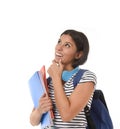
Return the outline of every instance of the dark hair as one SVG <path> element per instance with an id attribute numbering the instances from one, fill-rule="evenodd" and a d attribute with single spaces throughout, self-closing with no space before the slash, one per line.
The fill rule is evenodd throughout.
<path id="1" fill-rule="evenodd" d="M 74 67 L 72 68 L 74 68 L 85 63 L 87 59 L 89 51 L 89 43 L 87 38 L 85 34 L 81 32 L 74 30 L 65 30 L 61 35 L 65 34 L 71 36 L 71 37 L 75 43 L 75 44 L 77 48 L 77 52 L 82 52 L 82 56 L 78 59 L 75 59 L 72 66 Z"/>

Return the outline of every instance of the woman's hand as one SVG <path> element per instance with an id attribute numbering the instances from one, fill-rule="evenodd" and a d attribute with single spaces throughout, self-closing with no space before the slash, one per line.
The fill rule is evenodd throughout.
<path id="1" fill-rule="evenodd" d="M 42 116 L 43 114 L 52 109 L 52 103 L 49 97 L 45 94 L 44 94 L 39 101 L 39 106 L 37 108 L 33 108 L 33 109 L 30 115 L 30 121 L 31 125 L 33 125 L 34 126 L 39 124 Z"/>
<path id="2" fill-rule="evenodd" d="M 39 105 L 37 109 L 42 113 L 40 114 L 43 114 L 52 109 L 52 102 L 50 98 L 49 98 L 47 94 L 45 94 L 40 98 L 39 103 Z"/>
<path id="3" fill-rule="evenodd" d="M 63 68 L 63 63 L 62 65 L 61 60 L 58 62 L 57 63 L 54 59 L 52 62 L 52 63 L 48 69 L 48 71 L 47 71 L 50 77 L 55 79 L 56 77 L 56 80 L 58 76 L 60 79 L 62 74 Z"/>

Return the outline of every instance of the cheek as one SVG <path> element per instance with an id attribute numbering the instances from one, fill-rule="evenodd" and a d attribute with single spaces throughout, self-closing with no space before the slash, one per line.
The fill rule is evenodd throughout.
<path id="1" fill-rule="evenodd" d="M 75 53 L 71 52 L 67 53 L 66 52 L 65 56 L 64 56 L 62 61 L 66 61 L 70 62 L 74 60 L 75 58 Z"/>
<path id="2" fill-rule="evenodd" d="M 66 52 L 66 56 L 70 58 L 75 58 L 76 53 L 75 50 L 71 50 L 71 51 Z"/>

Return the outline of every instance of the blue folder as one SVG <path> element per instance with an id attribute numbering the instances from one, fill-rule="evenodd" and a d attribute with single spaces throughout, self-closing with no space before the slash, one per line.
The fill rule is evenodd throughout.
<path id="1" fill-rule="evenodd" d="M 30 92 L 33 102 L 35 108 L 38 106 L 40 97 L 46 92 L 44 86 L 42 78 L 38 72 L 39 71 L 36 71 L 29 80 L 29 82 L 28 80 Z M 43 129 L 53 125 L 52 119 L 50 113 L 51 112 L 47 112 L 44 114 L 43 115 L 41 119 L 41 128 Z"/>

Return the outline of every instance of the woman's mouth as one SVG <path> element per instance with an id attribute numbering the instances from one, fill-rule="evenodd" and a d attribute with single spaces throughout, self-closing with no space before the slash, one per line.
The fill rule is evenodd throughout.
<path id="1" fill-rule="evenodd" d="M 60 53 L 57 53 L 56 51 L 55 56 L 57 59 L 60 59 L 64 56 Z"/>
<path id="2" fill-rule="evenodd" d="M 62 57 L 63 55 L 59 53 L 55 53 L 56 56 L 58 57 Z"/>

